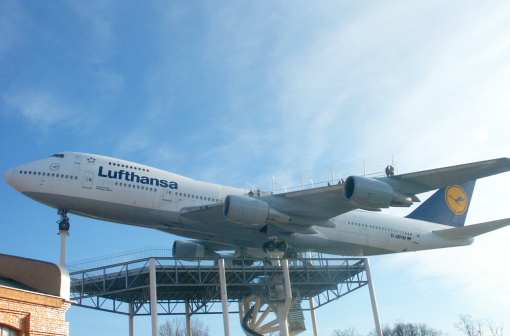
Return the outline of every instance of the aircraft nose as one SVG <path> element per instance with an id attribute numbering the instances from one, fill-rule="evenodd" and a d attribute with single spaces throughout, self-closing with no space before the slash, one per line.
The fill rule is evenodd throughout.
<path id="1" fill-rule="evenodd" d="M 15 170 L 11 169 L 6 172 L 4 177 L 6 181 L 10 186 L 14 187 L 14 171 Z"/>

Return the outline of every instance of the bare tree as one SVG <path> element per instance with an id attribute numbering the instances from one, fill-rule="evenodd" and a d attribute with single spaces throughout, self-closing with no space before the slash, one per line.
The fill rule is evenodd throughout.
<path id="1" fill-rule="evenodd" d="M 441 331 L 434 329 L 430 327 L 425 324 L 411 323 L 402 323 L 400 322 L 393 325 L 393 327 L 389 326 L 385 326 L 382 331 L 383 336 L 438 336 L 443 335 Z M 377 336 L 375 332 L 371 332 L 368 336 Z"/>
<path id="2" fill-rule="evenodd" d="M 348 328 L 346 329 L 340 329 L 334 330 L 332 336 L 361 336 L 359 332 L 353 328 Z"/>
<path id="3" fill-rule="evenodd" d="M 159 336 L 186 336 L 186 329 L 181 320 L 176 318 L 174 319 L 165 321 L 165 323 L 159 326 L 159 333 L 158 331 Z M 193 320 L 192 329 L 192 336 L 209 336 L 209 329 L 199 320 Z"/>
<path id="4" fill-rule="evenodd" d="M 489 320 L 487 327 L 489 331 L 489 335 L 492 336 L 504 336 L 503 329 L 504 328 L 500 325 L 495 325 L 490 321 Z"/>
<path id="5" fill-rule="evenodd" d="M 489 320 L 485 320 L 475 319 L 469 315 L 461 315 L 458 322 L 455 325 L 456 328 L 466 336 L 503 336 L 503 327 L 495 324 Z"/>
<path id="6" fill-rule="evenodd" d="M 456 328 L 465 335 L 468 336 L 482 336 L 483 334 L 482 326 L 480 321 L 476 321 L 469 315 L 460 315 L 459 320 L 455 325 Z"/>

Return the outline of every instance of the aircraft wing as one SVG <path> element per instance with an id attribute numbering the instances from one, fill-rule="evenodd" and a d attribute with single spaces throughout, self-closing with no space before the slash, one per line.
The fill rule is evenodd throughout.
<path id="1" fill-rule="evenodd" d="M 260 196 L 260 200 L 267 202 L 271 208 L 289 216 L 291 221 L 284 223 L 271 223 L 272 225 L 289 232 L 310 233 L 316 233 L 312 226 L 334 227 L 334 223 L 329 219 L 358 208 L 377 211 L 384 207 L 367 206 L 346 197 L 346 190 L 349 186 L 349 177 L 345 183 L 297 191 L 265 195 Z M 396 205 L 392 204 L 388 206 L 409 206 L 414 202 L 420 201 L 416 195 L 425 192 L 501 173 L 510 170 L 510 159 L 506 158 L 495 159 L 465 164 L 393 176 L 374 178 L 359 177 L 370 183 L 379 183 L 376 189 L 368 189 L 369 198 L 378 191 L 382 184 L 385 189 L 395 193 L 407 202 Z M 193 220 L 208 222 L 221 222 L 226 220 L 223 211 L 223 203 L 205 206 L 183 209 L 181 216 Z"/>
<path id="2" fill-rule="evenodd" d="M 397 193 L 408 198 L 413 202 L 420 201 L 415 195 L 438 189 L 450 185 L 461 184 L 465 182 L 505 172 L 510 170 L 510 158 L 505 158 L 495 159 L 428 170 L 386 177 L 379 177 L 373 179 L 389 185 Z M 306 190 L 283 193 L 262 197 L 274 208 L 287 214 L 307 218 L 312 222 L 316 220 L 323 221 L 355 209 L 360 208 L 376 211 L 380 209 L 360 206 L 345 197 L 346 184 L 340 184 L 316 188 Z"/>
<path id="3" fill-rule="evenodd" d="M 510 158 L 499 158 L 490 160 L 452 166 L 393 176 L 389 177 L 382 177 L 377 179 L 391 185 L 395 191 L 408 195 L 414 195 L 441 188 L 449 185 L 462 184 L 469 181 L 505 172 L 510 170 Z"/>

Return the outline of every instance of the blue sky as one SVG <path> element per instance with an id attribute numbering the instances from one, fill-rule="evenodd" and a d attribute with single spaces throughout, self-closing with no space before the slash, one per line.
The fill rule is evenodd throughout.
<path id="1" fill-rule="evenodd" d="M 0 1 L 0 171 L 63 150 L 94 152 L 142 162 L 192 177 L 236 186 L 270 188 L 273 176 L 281 188 L 327 177 L 379 170 L 393 158 L 400 172 L 509 155 L 510 88 L 510 4 L 505 1 L 342 2 L 272 1 L 193 2 L 27 1 Z M 506 229 L 480 238 L 472 247 L 372 258 L 383 323 L 424 322 L 455 335 L 453 324 L 460 313 L 491 319 L 510 328 L 510 271 L 505 268 L 510 230 Z M 2 221 L 0 252 L 56 261 L 59 254 L 55 212 L 14 192 L 2 181 L 0 186 Z M 70 260 L 78 260 L 146 247 L 168 247 L 175 237 L 154 231 L 72 217 Z M 319 311 L 320 333 L 327 336 L 334 328 L 355 327 L 363 332 L 372 327 L 367 290 L 363 290 Z M 470 223 L 510 216 L 507 201 L 509 174 L 479 181 L 468 218 Z M 128 332 L 126 319 L 72 307 L 68 315 L 73 335 L 108 335 Z M 138 335 L 149 335 L 149 320 L 137 320 Z M 206 319 L 216 335 L 221 333 L 220 318 Z"/>

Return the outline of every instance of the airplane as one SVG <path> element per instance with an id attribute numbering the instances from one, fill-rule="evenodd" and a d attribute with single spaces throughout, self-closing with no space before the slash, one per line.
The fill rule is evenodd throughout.
<path id="1" fill-rule="evenodd" d="M 28 197 L 59 210 L 61 229 L 68 229 L 68 213 L 111 222 L 150 228 L 185 237 L 190 240 L 175 240 L 172 249 L 176 258 L 203 258 L 216 257 L 223 251 L 233 251 L 235 256 L 259 257 L 274 253 L 281 255 L 312 251 L 336 255 L 365 256 L 470 245 L 476 236 L 510 225 L 510 218 L 464 226 L 476 180 L 510 170 L 510 158 L 502 158 L 398 175 L 390 174 L 380 177 L 350 176 L 336 184 L 296 191 L 276 193 L 230 187 L 196 180 L 142 164 L 106 156 L 76 152 L 61 152 L 44 159 L 23 164 L 7 172 L 5 178 L 8 184 Z M 439 189 L 406 217 L 391 216 L 380 211 L 392 207 L 409 207 L 420 200 L 416 195 Z"/>

